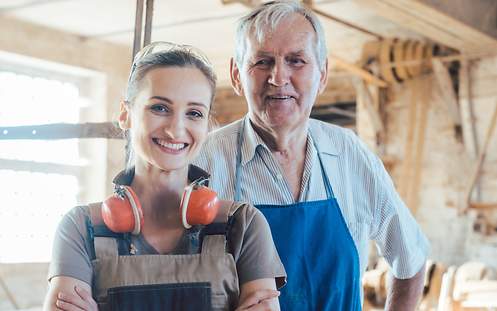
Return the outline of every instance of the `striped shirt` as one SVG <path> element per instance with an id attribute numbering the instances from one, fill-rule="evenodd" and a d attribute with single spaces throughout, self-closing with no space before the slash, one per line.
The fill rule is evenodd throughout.
<path id="1" fill-rule="evenodd" d="M 380 159 L 365 146 L 352 131 L 316 120 L 310 119 L 308 124 L 309 132 L 299 201 L 310 201 L 326 199 L 326 193 L 314 139 L 321 156 L 325 170 L 331 183 L 333 191 L 359 254 L 361 274 L 365 271 L 367 265 L 370 240 L 374 240 L 380 253 L 389 263 L 396 278 L 404 279 L 412 277 L 420 270 L 426 259 L 429 251 L 429 243 L 411 214 L 397 193 L 391 180 Z M 276 160 L 262 139 L 254 130 L 246 116 L 241 153 L 242 174 L 240 175 L 241 199 L 255 205 L 264 204 L 295 204 L 292 193 Z M 237 141 L 237 137 L 241 127 L 241 119 L 209 134 L 208 138 L 195 164 L 211 173 L 210 185 L 221 198 L 234 200 Z"/>

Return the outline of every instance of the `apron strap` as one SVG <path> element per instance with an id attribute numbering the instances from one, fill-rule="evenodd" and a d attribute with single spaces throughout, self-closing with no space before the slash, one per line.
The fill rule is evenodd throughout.
<path id="1" fill-rule="evenodd" d="M 236 167 L 235 170 L 235 188 L 234 201 L 241 201 L 241 188 L 240 183 L 242 167 L 241 166 L 241 150 L 244 137 L 245 122 L 247 117 L 244 117 L 241 122 L 241 123 L 237 137 Z M 327 198 L 335 198 L 332 187 L 327 174 L 324 168 L 323 162 L 320 154 L 319 149 L 313 137 L 312 132 L 309 125 L 308 131 L 313 143 L 315 149 L 317 154 L 321 169 L 323 181 L 327 196 Z"/>

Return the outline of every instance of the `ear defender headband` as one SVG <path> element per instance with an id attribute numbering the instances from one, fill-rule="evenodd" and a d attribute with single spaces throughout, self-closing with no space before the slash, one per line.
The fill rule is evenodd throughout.
<path id="1" fill-rule="evenodd" d="M 117 185 L 113 195 L 108 198 L 103 202 L 101 211 L 103 220 L 107 227 L 114 232 L 119 233 L 131 233 L 135 235 L 139 234 L 144 223 L 143 213 L 142 208 L 137 196 L 129 186 Z M 204 185 L 208 179 L 204 178 L 200 178 L 186 187 L 183 193 L 180 205 L 180 213 L 183 226 L 188 229 L 195 225 L 206 225 L 211 224 L 219 211 L 220 203 L 216 193 Z"/>
<path id="2" fill-rule="evenodd" d="M 220 204 L 216 193 L 212 190 L 204 185 L 209 180 L 205 178 L 199 178 L 184 189 L 180 205 L 180 209 L 181 219 L 184 227 L 188 229 L 195 225 L 206 225 L 211 224 L 218 212 Z"/>

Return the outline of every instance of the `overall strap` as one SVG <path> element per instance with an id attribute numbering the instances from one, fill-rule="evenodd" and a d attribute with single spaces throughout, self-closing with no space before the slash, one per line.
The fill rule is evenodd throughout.
<path id="1" fill-rule="evenodd" d="M 87 217 L 86 222 L 88 234 L 92 250 L 90 255 L 92 260 L 98 258 L 106 256 L 133 255 L 129 251 L 132 249 L 131 240 L 131 235 L 128 233 L 117 233 L 110 230 L 103 221 L 101 214 L 101 203 L 95 203 L 93 204 L 89 204 L 89 217 Z"/>
<path id="2" fill-rule="evenodd" d="M 241 176 L 241 148 L 243 141 L 243 133 L 245 126 L 245 122 L 246 118 L 243 118 L 241 122 L 241 123 L 237 137 L 237 142 L 236 147 L 237 145 L 236 156 L 235 178 L 235 188 L 234 201 L 240 201 L 241 199 L 240 174 Z"/>
<path id="3" fill-rule="evenodd" d="M 242 203 L 230 202 L 225 205 L 225 208 L 227 208 L 226 214 L 222 222 L 215 222 L 204 227 L 202 231 L 202 237 L 201 254 L 221 254 L 226 253 L 227 238 L 230 231 L 234 222 L 234 213 L 243 205 Z"/>

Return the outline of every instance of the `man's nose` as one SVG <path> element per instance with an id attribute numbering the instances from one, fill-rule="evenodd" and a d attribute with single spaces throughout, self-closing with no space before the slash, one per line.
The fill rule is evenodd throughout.
<path id="1" fill-rule="evenodd" d="M 279 61 L 275 62 L 272 68 L 269 79 L 268 78 L 268 83 L 274 86 L 280 87 L 285 85 L 289 83 L 290 75 L 290 71 L 287 65 L 284 61 Z"/>

